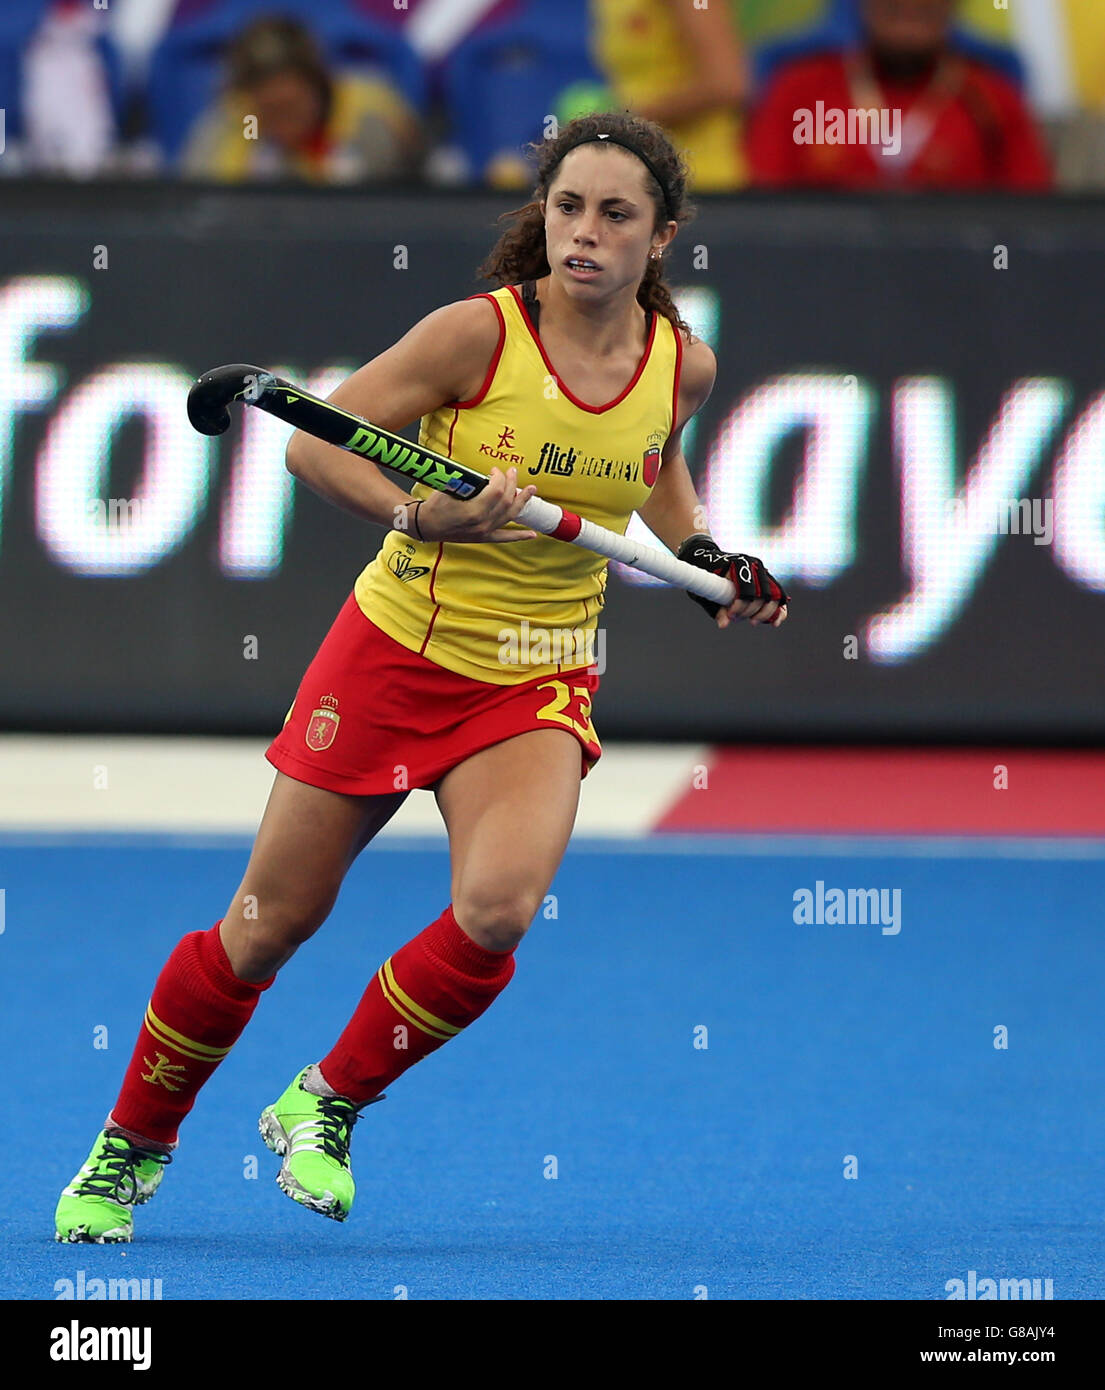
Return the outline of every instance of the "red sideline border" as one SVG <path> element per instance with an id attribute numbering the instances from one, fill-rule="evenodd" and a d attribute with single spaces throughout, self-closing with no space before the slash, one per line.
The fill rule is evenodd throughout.
<path id="1" fill-rule="evenodd" d="M 692 832 L 914 835 L 1105 836 L 1105 752 L 1008 748 L 871 748 L 739 747 L 715 747 L 693 784 L 657 819 L 652 832 Z"/>

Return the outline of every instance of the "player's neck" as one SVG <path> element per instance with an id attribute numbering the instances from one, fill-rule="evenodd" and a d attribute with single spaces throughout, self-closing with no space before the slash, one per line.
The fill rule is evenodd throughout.
<path id="1" fill-rule="evenodd" d="M 576 343 L 581 354 L 595 358 L 618 355 L 630 350 L 639 353 L 643 347 L 645 315 L 631 287 L 612 301 L 590 304 L 570 298 L 551 274 L 535 281 L 537 297 L 541 305 L 540 331 L 550 329 Z"/>

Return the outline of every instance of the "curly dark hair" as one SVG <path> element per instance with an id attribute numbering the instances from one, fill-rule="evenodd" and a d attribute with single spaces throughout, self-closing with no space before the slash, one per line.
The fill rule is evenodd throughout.
<path id="1" fill-rule="evenodd" d="M 564 126 L 555 139 L 531 144 L 529 150 L 536 153 L 536 184 L 531 201 L 523 207 L 501 215 L 499 221 L 512 220 L 476 274 L 501 286 L 551 274 L 546 252 L 545 225 L 539 204 L 547 195 L 556 169 L 565 152 L 580 138 L 604 134 L 615 135 L 640 149 L 665 179 L 672 209 L 670 217 L 661 187 L 646 166 L 642 164 L 656 211 L 655 231 L 674 219 L 680 226 L 693 219 L 697 210 L 687 197 L 688 168 L 661 126 L 630 114 L 608 112 L 579 117 Z M 663 256 L 648 260 L 636 297 L 640 305 L 669 319 L 676 327 L 691 337 L 689 326 L 680 316 L 663 277 Z"/>

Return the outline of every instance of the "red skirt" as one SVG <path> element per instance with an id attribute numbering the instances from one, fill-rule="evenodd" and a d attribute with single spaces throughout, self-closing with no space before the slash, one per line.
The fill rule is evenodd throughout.
<path id="1" fill-rule="evenodd" d="M 581 747 L 581 777 L 585 777 L 602 753 L 591 719 L 591 704 L 600 676 L 588 667 L 509 685 L 478 681 L 451 671 L 401 645 L 369 621 L 351 593 L 306 672 L 282 729 L 265 754 L 275 768 L 298 781 L 345 794 L 372 795 L 410 789 L 433 788 L 449 770 L 479 750 L 532 729 L 562 728 L 574 734 Z"/>

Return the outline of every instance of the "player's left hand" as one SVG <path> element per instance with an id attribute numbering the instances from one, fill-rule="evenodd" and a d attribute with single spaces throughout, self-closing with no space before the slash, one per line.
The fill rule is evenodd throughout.
<path id="1" fill-rule="evenodd" d="M 695 566 L 730 579 L 737 590 L 737 596 L 729 606 L 725 607 L 693 593 L 688 595 L 714 618 L 719 628 L 725 628 L 734 620 L 748 619 L 752 625 L 781 626 L 788 616 L 788 597 L 780 584 L 757 557 L 722 551 L 708 534 L 689 537 L 680 547 L 677 557 Z"/>

